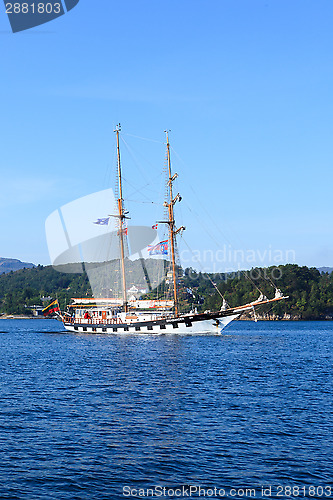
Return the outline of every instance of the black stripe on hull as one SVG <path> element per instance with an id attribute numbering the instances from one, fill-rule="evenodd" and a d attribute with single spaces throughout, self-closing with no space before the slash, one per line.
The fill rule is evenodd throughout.
<path id="1" fill-rule="evenodd" d="M 181 326 L 189 327 L 198 322 L 209 320 L 215 320 L 218 327 L 219 323 L 218 318 L 224 317 L 233 315 L 225 312 L 219 312 L 215 313 L 205 313 L 169 319 L 165 319 L 150 321 L 140 321 L 129 323 L 98 323 L 100 324 L 86 323 L 64 322 L 64 327 L 72 328 L 76 331 L 94 333 L 105 333 L 109 331 L 117 333 L 119 329 L 122 333 L 130 330 L 140 332 L 144 327 L 145 331 L 151 331 L 153 334 L 154 327 L 160 327 L 161 334 L 168 326 L 172 326 L 175 330 Z"/>

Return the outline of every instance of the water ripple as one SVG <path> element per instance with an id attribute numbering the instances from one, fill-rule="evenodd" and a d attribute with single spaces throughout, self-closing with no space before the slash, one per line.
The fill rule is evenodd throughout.
<path id="1" fill-rule="evenodd" d="M 333 468 L 332 377 L 332 323 L 258 323 L 238 322 L 229 327 L 225 336 L 97 336 L 65 334 L 57 322 L 41 320 L 31 321 L 0 320 L 1 401 L 0 418 L 0 499 L 123 499 L 122 489 L 125 484 L 140 489 L 158 485 L 173 488 L 199 484 L 206 487 L 235 488 L 240 487 L 257 488 L 256 498 L 261 498 L 261 485 L 315 486 L 331 484 Z"/>

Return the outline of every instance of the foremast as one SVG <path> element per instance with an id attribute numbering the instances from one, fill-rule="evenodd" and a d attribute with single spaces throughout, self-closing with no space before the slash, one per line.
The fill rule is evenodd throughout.
<path id="1" fill-rule="evenodd" d="M 169 200 L 164 203 L 164 205 L 168 211 L 168 219 L 167 223 L 169 227 L 169 237 L 171 253 L 171 262 L 173 281 L 173 290 L 174 300 L 175 316 L 178 317 L 178 291 L 177 282 L 178 274 L 176 270 L 176 235 L 186 228 L 182 226 L 176 230 L 175 222 L 174 213 L 174 205 L 177 201 L 181 201 L 181 197 L 178 192 L 174 199 L 173 194 L 173 182 L 178 176 L 177 172 L 172 176 L 171 165 L 170 149 L 169 136 L 169 131 L 166 130 L 167 159 L 168 177 L 168 186 Z"/>
<path id="2" fill-rule="evenodd" d="M 118 197 L 117 201 L 119 224 L 119 231 L 120 253 L 121 272 L 122 278 L 122 291 L 124 312 L 128 312 L 128 307 L 126 289 L 125 262 L 125 244 L 124 240 L 125 230 L 124 223 L 126 218 L 124 207 L 122 191 L 122 185 L 121 164 L 120 155 L 119 134 L 121 127 L 120 122 L 115 128 L 117 147 L 117 166 L 118 188 Z"/>

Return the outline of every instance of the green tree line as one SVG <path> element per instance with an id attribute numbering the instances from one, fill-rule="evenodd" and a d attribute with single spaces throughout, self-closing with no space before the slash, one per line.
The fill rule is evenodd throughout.
<path id="1" fill-rule="evenodd" d="M 5 274 L 0 275 L 0 313 L 7 314 L 32 314 L 32 305 L 48 305 L 48 303 L 57 298 L 62 309 L 70 302 L 71 297 L 86 296 L 92 296 L 87 274 L 70 274 L 60 273 L 52 268 L 52 266 L 42 266 L 40 265 L 31 269 L 23 269 Z M 50 300 L 44 299 L 48 297 L 52 298 Z"/>
<path id="2" fill-rule="evenodd" d="M 209 275 L 209 278 L 203 274 L 194 272 L 190 269 L 185 270 L 185 283 L 194 295 L 197 302 L 202 304 L 201 309 L 218 310 L 221 306 L 221 296 L 216 290 L 211 281 L 215 283 L 218 289 L 231 307 L 247 303 L 256 300 L 261 292 L 268 298 L 274 298 L 275 287 L 279 288 L 290 299 L 265 306 L 259 309 L 259 314 L 274 316 L 278 318 L 289 316 L 293 319 L 331 319 L 333 315 L 333 273 L 321 273 L 315 268 L 310 268 L 293 264 L 288 264 L 283 266 L 264 268 L 254 268 L 249 271 L 225 275 Z M 187 296 L 187 300 L 192 299 L 193 304 L 193 297 Z"/>
<path id="3" fill-rule="evenodd" d="M 282 266 L 265 268 L 255 268 L 244 273 L 218 274 L 212 274 L 206 275 L 187 267 L 179 284 L 180 308 L 184 311 L 195 308 L 199 311 L 221 309 L 222 294 L 230 306 L 236 306 L 256 300 L 261 292 L 269 298 L 274 296 L 275 286 L 279 288 L 285 295 L 289 295 L 289 299 L 275 304 L 262 307 L 259 313 L 266 314 L 280 318 L 289 316 L 293 319 L 328 319 L 333 317 L 333 274 L 321 273 L 316 269 L 292 264 Z M 46 305 L 57 297 L 63 310 L 70 301 L 71 297 L 92 297 L 91 288 L 86 274 L 70 274 L 60 273 L 49 266 L 38 266 L 31 269 L 24 269 L 0 275 L 0 314 L 31 314 L 33 305 Z"/>

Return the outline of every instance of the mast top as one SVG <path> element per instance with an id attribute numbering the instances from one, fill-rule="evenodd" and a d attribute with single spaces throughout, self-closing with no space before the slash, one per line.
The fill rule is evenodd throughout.
<path id="1" fill-rule="evenodd" d="M 121 130 L 121 125 L 119 122 L 115 127 L 114 132 L 120 132 Z"/>
<path id="2" fill-rule="evenodd" d="M 169 132 L 171 132 L 171 130 L 164 130 L 164 133 L 166 133 L 167 145 L 169 144 Z"/>

